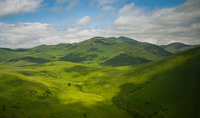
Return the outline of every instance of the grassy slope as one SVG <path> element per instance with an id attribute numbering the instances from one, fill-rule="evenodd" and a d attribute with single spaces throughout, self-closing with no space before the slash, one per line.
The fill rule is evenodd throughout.
<path id="1" fill-rule="evenodd" d="M 84 80 L 84 76 L 81 74 L 68 72 L 67 69 L 79 65 L 74 63 L 66 62 L 52 62 L 41 65 L 25 67 L 1 67 L 0 76 L 0 104 L 1 108 L 0 113 L 0 117 L 39 117 L 84 117 L 85 112 L 89 118 L 97 117 L 128 117 L 125 111 L 119 109 L 116 105 L 112 104 L 112 102 L 107 100 L 101 96 L 88 93 L 84 93 L 79 87 L 78 84 L 81 84 Z M 79 77 L 74 79 L 74 74 Z M 71 82 L 71 86 L 67 85 Z"/>
<path id="2" fill-rule="evenodd" d="M 102 95 L 109 99 L 112 99 L 119 107 L 128 111 L 130 115 L 136 117 L 149 116 L 160 117 L 164 116 L 169 118 L 174 117 L 186 117 L 184 118 L 193 117 L 200 117 L 199 111 L 199 107 L 200 103 L 198 99 L 200 98 L 200 89 L 199 85 L 200 81 L 199 79 L 200 75 L 200 64 L 198 60 L 200 60 L 200 47 L 181 53 L 175 55 L 158 61 L 140 65 L 130 67 L 130 66 L 118 68 L 112 68 L 105 70 L 101 71 L 101 73 L 97 78 L 97 74 L 90 75 L 89 79 L 85 82 L 88 90 L 93 93 Z"/>
<path id="3" fill-rule="evenodd" d="M 10 67 L 0 66 L 0 98 L 2 102 L 0 104 L 1 108 L 0 112 L 1 116 L 39 117 L 84 117 L 84 113 L 86 113 L 88 117 L 120 117 L 122 118 L 129 117 L 128 114 L 134 117 L 141 117 L 145 116 L 152 117 L 165 117 L 169 118 L 176 117 L 174 118 L 181 117 L 185 118 L 192 117 L 200 117 L 199 110 L 200 86 L 199 88 L 200 68 L 200 47 L 199 47 L 156 61 L 132 66 L 128 66 L 111 68 L 95 68 L 82 66 L 82 65 L 69 62 L 57 61 L 59 62 L 51 62 L 23 67 Z M 70 82 L 71 86 L 68 85 Z"/>
<path id="4" fill-rule="evenodd" d="M 172 53 L 166 50 L 159 46 L 152 44 L 144 42 L 139 42 L 133 39 L 125 37 L 119 37 L 119 39 L 121 39 L 125 42 L 134 46 L 138 47 L 147 51 L 157 56 L 158 57 L 162 58 L 165 57 L 172 55 Z"/>
<path id="5" fill-rule="evenodd" d="M 70 47 L 64 51 L 63 50 L 62 55 L 66 55 L 65 57 L 61 57 L 60 60 L 64 60 L 69 61 L 88 64 L 88 65 L 99 66 L 99 64 L 101 64 L 107 66 L 104 62 L 110 60 L 111 59 L 118 58 L 115 56 L 120 56 L 120 54 L 124 54 L 128 56 L 135 57 L 135 58 L 138 57 L 138 59 L 143 60 L 141 59 L 152 60 L 156 60 L 161 58 L 147 51 L 134 46 L 130 45 L 126 43 L 122 40 L 117 38 L 112 37 L 108 38 L 100 37 L 94 37 L 94 38 L 81 42 Z M 130 64 L 133 64 L 131 61 Z M 123 58 L 122 56 L 120 59 Z M 124 59 L 120 60 L 123 61 L 123 60 Z M 113 65 L 108 65 L 111 66 Z"/>

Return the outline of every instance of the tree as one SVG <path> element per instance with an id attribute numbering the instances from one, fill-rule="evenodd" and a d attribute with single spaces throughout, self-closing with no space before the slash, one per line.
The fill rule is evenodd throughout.
<path id="1" fill-rule="evenodd" d="M 68 86 L 71 86 L 71 83 L 68 83 Z"/>
<path id="2" fill-rule="evenodd" d="M 84 117 L 87 117 L 87 115 L 88 114 L 84 113 Z"/>
<path id="3" fill-rule="evenodd" d="M 3 105 L 3 111 L 5 111 L 5 105 Z"/>

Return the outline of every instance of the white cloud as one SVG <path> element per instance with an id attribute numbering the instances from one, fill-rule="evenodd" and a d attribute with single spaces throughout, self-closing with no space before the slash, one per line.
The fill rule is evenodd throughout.
<path id="1" fill-rule="evenodd" d="M 157 9 L 149 11 L 146 9 L 137 6 L 133 3 L 126 5 L 122 8 L 120 9 L 118 14 L 119 16 L 113 23 L 109 31 L 110 34 L 121 35 L 123 35 L 131 37 L 137 39 L 135 40 L 145 41 L 157 44 L 166 44 L 174 42 L 183 42 L 189 44 L 200 44 L 200 10 L 200 2 L 197 0 L 190 0 L 176 7 L 170 8 Z"/>
<path id="2" fill-rule="evenodd" d="M 76 27 L 79 26 L 85 26 L 93 19 L 89 16 L 85 16 L 82 18 L 68 23 L 65 28 L 57 28 L 49 24 L 35 23 L 22 23 L 12 24 L 0 23 L 0 47 L 20 48 L 31 47 L 42 44 L 47 44 L 70 43 L 79 42 L 90 38 L 96 36 L 102 36 L 106 37 L 115 36 L 115 37 L 122 36 L 126 36 L 140 41 L 144 41 L 156 44 L 166 44 L 174 42 L 182 42 L 188 44 L 200 44 L 200 4 L 198 0 L 190 0 L 176 7 L 150 10 L 144 8 L 139 7 L 133 3 L 125 6 L 119 10 L 118 17 L 112 24 L 102 26 L 97 29 L 91 29 L 83 27 Z M 100 18 L 106 16 L 103 14 L 98 17 Z M 67 26 L 71 26 L 70 28 Z"/>
<path id="3" fill-rule="evenodd" d="M 100 9 L 103 11 L 108 11 L 115 10 L 115 7 L 111 6 L 104 6 Z"/>
<path id="4" fill-rule="evenodd" d="M 84 18 L 78 19 L 75 21 L 68 22 L 70 23 L 68 25 L 72 27 L 79 26 L 85 26 L 91 21 L 91 17 L 87 16 L 82 17 Z"/>
<path id="5" fill-rule="evenodd" d="M 123 15 L 124 16 L 136 15 L 140 15 L 143 11 L 144 13 L 145 8 L 143 8 L 136 6 L 134 2 L 133 3 L 125 5 L 124 7 L 120 9 L 118 15 L 119 13 L 119 16 Z"/>
<path id="6" fill-rule="evenodd" d="M 92 37 L 98 36 L 102 36 L 104 33 L 105 32 L 101 29 L 89 29 L 73 28 L 68 28 L 68 29 L 62 32 L 61 37 L 63 39 L 68 39 L 67 42 L 74 43 L 74 42 L 78 42 L 88 39 Z"/>
<path id="7" fill-rule="evenodd" d="M 26 13 L 35 12 L 35 11 L 39 6 L 40 8 L 40 6 L 43 1 L 44 0 L 0 0 L 0 18 L 1 16 L 6 17 L 8 17 L 19 14 Z"/>
<path id="8" fill-rule="evenodd" d="M 73 28 L 68 28 L 58 29 L 55 27 L 49 24 L 33 23 L 22 23 L 12 24 L 0 23 L 0 47 L 15 48 L 28 48 L 43 44 L 51 44 L 66 43 L 70 43 L 79 42 L 90 38 L 96 36 L 102 36 L 103 33 L 104 35 L 104 31 L 100 29 L 93 29 Z"/>
<path id="9" fill-rule="evenodd" d="M 57 31 L 55 30 L 54 26 L 48 24 L 34 23 L 22 23 L 12 24 L 0 23 L 0 40 L 1 44 L 6 44 L 2 46 L 9 45 L 11 45 L 16 46 L 22 44 L 26 44 L 32 42 L 41 38 L 51 37 L 55 35 Z"/>

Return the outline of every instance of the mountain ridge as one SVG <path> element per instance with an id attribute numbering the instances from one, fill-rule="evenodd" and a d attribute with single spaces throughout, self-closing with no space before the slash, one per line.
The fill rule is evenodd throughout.
<path id="1" fill-rule="evenodd" d="M 92 66 L 103 67 L 122 66 L 135 64 L 147 62 L 157 60 L 171 55 L 174 54 L 164 49 L 163 46 L 157 46 L 157 45 L 144 42 L 140 42 L 133 39 L 122 36 L 117 38 L 113 37 L 107 37 L 109 38 L 101 37 L 94 37 L 87 40 L 82 41 L 82 42 L 71 44 L 67 43 L 63 43 L 55 45 L 41 45 L 28 49 L 18 49 L 0 48 L 0 49 L 2 56 L 0 59 L 1 62 L 5 64 L 12 62 L 17 62 L 15 61 L 20 60 L 29 61 L 25 59 L 35 58 L 40 60 L 43 62 L 45 62 L 41 60 L 56 61 L 57 60 L 64 61 L 68 61 L 85 64 L 85 65 Z M 119 60 L 117 61 L 112 61 L 114 60 Z M 122 62 L 121 64 L 118 62 Z"/>

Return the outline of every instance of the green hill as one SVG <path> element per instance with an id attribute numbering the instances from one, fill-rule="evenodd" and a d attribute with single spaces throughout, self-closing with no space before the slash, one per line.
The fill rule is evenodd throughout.
<path id="1" fill-rule="evenodd" d="M 150 117 L 183 118 L 193 117 L 196 118 L 200 117 L 200 112 L 199 114 L 200 106 L 199 108 L 200 102 L 199 103 L 200 93 L 200 89 L 199 85 L 200 81 L 199 79 L 200 75 L 200 64 L 198 60 L 200 59 L 200 47 L 199 47 L 166 58 L 161 60 L 143 64 L 132 66 L 114 68 L 110 68 L 99 71 L 93 73 L 88 75 L 88 78 L 84 85 L 86 87 L 86 91 L 96 94 L 101 95 L 108 99 L 112 100 L 118 107 L 127 111 L 130 116 L 135 117 Z"/>
<path id="2" fill-rule="evenodd" d="M 104 68 L 98 68 L 83 66 L 86 64 L 81 64 L 64 61 L 46 61 L 34 65 L 26 66 L 20 66 L 16 67 L 12 65 L 0 66 L 0 117 L 15 118 L 21 118 L 28 117 L 33 118 L 38 117 L 48 118 L 46 117 L 59 118 L 65 117 L 74 118 L 80 117 L 97 118 L 114 118 L 131 118 L 129 117 L 139 118 L 196 118 L 200 117 L 200 100 L 200 89 L 199 85 L 200 71 L 200 47 L 197 47 L 156 61 L 133 65 L 127 66 Z M 81 58 L 76 61 L 87 59 L 93 57 L 87 56 L 83 57 L 85 52 L 89 52 L 84 55 L 91 55 L 94 50 L 102 55 L 104 54 L 100 51 L 107 51 L 109 46 L 114 46 L 108 52 L 114 57 L 119 58 L 113 49 L 125 49 L 122 51 L 126 51 L 130 49 L 137 49 L 139 48 L 129 46 L 127 43 L 121 43 L 120 40 L 111 39 L 113 43 L 110 42 L 101 38 L 97 38 L 85 41 L 71 46 L 63 52 L 59 54 L 65 53 L 80 56 L 76 54 L 82 53 Z M 37 59 L 31 57 L 20 61 L 28 60 L 32 61 Z M 130 57 L 121 53 L 122 57 L 129 59 Z M 80 53 L 75 54 L 71 53 L 76 50 Z M 69 49 L 73 50 L 70 52 L 65 52 Z M 145 53 L 150 54 L 145 51 L 141 50 Z M 97 47 L 94 49 L 93 44 Z M 99 44 L 105 44 L 103 46 Z M 82 47 L 86 49 L 84 51 Z M 94 59 L 98 59 L 96 56 Z"/>
<path id="3" fill-rule="evenodd" d="M 162 48 L 158 46 L 155 46 L 152 44 L 147 44 L 149 45 L 153 45 L 153 46 L 147 46 L 141 45 L 145 43 L 140 43 L 134 40 L 124 37 L 121 39 L 113 37 L 108 38 L 100 37 L 95 37 L 88 40 L 75 44 L 64 51 L 63 51 L 62 55 L 66 54 L 64 55 L 66 56 L 60 57 L 60 60 L 65 61 L 69 61 L 78 63 L 82 63 L 90 65 L 94 65 L 98 67 L 99 65 L 104 66 L 121 66 L 135 64 L 142 63 L 154 60 L 157 60 L 163 57 L 164 57 L 168 56 L 172 54 Z M 134 45 L 127 43 L 129 42 L 135 43 L 139 43 L 138 45 Z M 163 53 L 156 53 L 158 52 L 165 52 Z M 117 63 L 121 61 L 121 64 Z M 112 61 L 114 60 L 119 60 L 117 61 Z"/>
<path id="4" fill-rule="evenodd" d="M 160 59 L 167 56 L 173 54 L 158 46 L 152 44 L 139 42 L 130 38 L 122 37 L 117 38 L 113 37 L 106 38 L 104 37 L 96 37 L 89 39 L 79 43 L 73 44 L 69 44 L 47 45 L 41 45 L 33 48 L 27 49 L 11 49 L 3 48 L 0 50 L 1 55 L 0 62 L 6 61 L 2 64 L 2 62 L 0 65 L 10 65 L 20 66 L 36 64 L 45 62 L 54 61 L 68 61 L 77 63 L 81 63 L 88 66 L 93 67 L 112 67 L 129 65 L 148 62 Z M 33 62 L 33 59 L 38 60 Z"/>
<path id="5" fill-rule="evenodd" d="M 193 48 L 197 46 L 195 45 L 188 45 L 181 43 L 172 43 L 168 45 L 162 45 L 160 46 L 166 50 L 171 51 L 169 52 L 176 53 L 180 52 Z"/>
<path id="6" fill-rule="evenodd" d="M 62 44 L 54 45 L 43 45 L 45 44 L 37 46 L 28 50 L 30 52 L 51 52 L 55 53 L 57 51 L 63 50 L 73 45 L 74 44 L 68 44 L 60 43 Z"/>
<path id="7" fill-rule="evenodd" d="M 172 55 L 173 53 L 170 52 L 166 50 L 159 46 L 152 44 L 144 42 L 139 42 L 135 40 L 125 37 L 121 37 L 123 36 L 119 37 L 119 39 L 121 39 L 125 42 L 132 45 L 145 50 L 157 56 L 158 57 L 162 58 L 165 57 Z"/>

